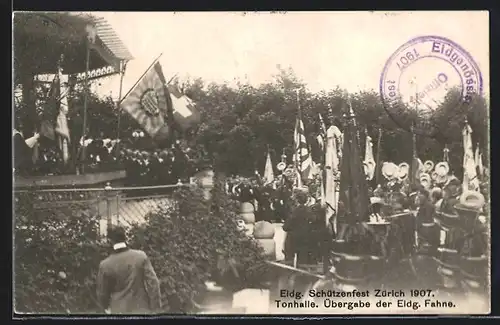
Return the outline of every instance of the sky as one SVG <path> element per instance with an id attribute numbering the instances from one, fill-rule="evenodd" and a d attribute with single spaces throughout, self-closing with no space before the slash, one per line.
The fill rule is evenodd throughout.
<path id="1" fill-rule="evenodd" d="M 201 77 L 208 82 L 228 83 L 233 86 L 238 79 L 256 86 L 272 80 L 273 75 L 278 74 L 278 68 L 292 68 L 297 76 L 305 82 L 311 92 L 334 89 L 337 85 L 351 92 L 373 89 L 377 91 L 382 71 L 387 60 L 402 45 L 413 38 L 426 35 L 442 36 L 452 40 L 467 50 L 478 64 L 483 76 L 485 94 L 489 94 L 489 17 L 486 11 L 421 12 L 293 12 L 272 14 L 267 12 L 184 12 L 180 13 L 152 12 L 94 12 L 93 14 L 107 19 L 134 57 L 128 64 L 123 83 L 123 95 L 130 89 L 156 57 L 163 52 L 160 62 L 167 80 L 177 74 L 180 79 Z M 119 78 L 115 76 L 100 80 L 99 92 L 117 98 L 119 90 Z"/>

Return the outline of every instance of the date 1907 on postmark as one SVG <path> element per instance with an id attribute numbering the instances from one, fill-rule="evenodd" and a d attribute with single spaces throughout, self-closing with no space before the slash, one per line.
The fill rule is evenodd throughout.
<path id="1" fill-rule="evenodd" d="M 395 122 L 399 124 L 401 103 L 410 109 L 414 109 L 422 120 L 428 122 L 420 124 L 417 131 L 431 136 L 437 131 L 431 121 L 433 116 L 450 93 L 457 95 L 457 105 L 462 105 L 470 103 L 474 95 L 482 95 L 483 83 L 481 72 L 477 64 L 466 50 L 451 40 L 440 36 L 425 36 L 412 39 L 397 49 L 386 62 L 380 80 L 380 94 L 385 108 Z"/>

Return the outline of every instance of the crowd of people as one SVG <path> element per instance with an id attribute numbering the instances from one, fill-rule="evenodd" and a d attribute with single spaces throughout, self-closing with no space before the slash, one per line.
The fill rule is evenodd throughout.
<path id="1" fill-rule="evenodd" d="M 392 254 L 391 250 L 397 251 L 396 258 L 409 254 L 418 248 L 417 234 L 423 225 L 431 224 L 443 214 L 456 214 L 455 208 L 464 191 L 463 182 L 450 172 L 447 162 L 439 163 L 448 173 L 437 175 L 428 168 L 423 168 L 421 163 L 420 178 L 416 180 L 404 175 L 393 173 L 385 175 L 382 182 L 369 190 L 370 203 L 369 214 L 361 226 L 365 228 L 360 240 L 365 254 L 388 256 Z M 285 175 L 280 175 L 273 181 L 266 185 L 258 175 L 252 179 L 234 179 L 227 189 L 239 202 L 250 202 L 254 204 L 256 221 L 280 222 L 284 224 L 283 228 L 287 233 L 287 241 L 285 247 L 285 256 L 288 261 L 297 253 L 299 263 L 310 264 L 318 263 L 331 248 L 332 242 L 344 235 L 337 234 L 333 225 L 333 219 L 346 213 L 343 202 L 339 202 L 329 223 L 325 224 L 325 207 L 322 203 L 322 199 L 314 181 L 311 181 L 301 188 L 294 188 L 293 182 L 287 181 Z M 393 231 L 389 237 L 382 242 L 371 229 L 371 224 L 391 223 Z M 479 194 L 489 203 L 489 183 L 485 173 L 482 173 Z M 479 220 L 484 224 L 489 213 L 489 204 L 484 204 L 481 208 Z"/>

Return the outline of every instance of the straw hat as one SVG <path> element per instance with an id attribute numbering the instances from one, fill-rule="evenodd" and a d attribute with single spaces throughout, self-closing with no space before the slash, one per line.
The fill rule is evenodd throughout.
<path id="1" fill-rule="evenodd" d="M 420 176 L 419 180 L 421 184 L 425 189 L 429 189 L 431 185 L 431 177 L 430 175 L 426 173 L 422 173 Z"/>
<path id="2" fill-rule="evenodd" d="M 440 163 L 436 164 L 434 169 L 436 172 L 438 176 L 447 176 L 450 170 L 449 164 L 446 162 L 438 162 Z"/>
<path id="3" fill-rule="evenodd" d="M 387 179 L 391 179 L 397 176 L 398 166 L 395 164 L 391 162 L 384 162 L 381 169 L 383 176 Z"/>
<path id="4" fill-rule="evenodd" d="M 480 193 L 476 191 L 466 191 L 461 195 L 460 200 L 460 205 L 464 207 L 469 209 L 478 210 L 482 208 L 485 203 L 485 199 L 483 195 Z"/>
<path id="5" fill-rule="evenodd" d="M 434 169 L 434 163 L 430 160 L 428 160 L 424 162 L 424 168 L 425 172 L 429 173 L 430 172 Z"/>
<path id="6" fill-rule="evenodd" d="M 279 171 L 283 171 L 286 167 L 286 163 L 282 162 L 281 162 L 277 164 L 277 168 Z"/>
<path id="7" fill-rule="evenodd" d="M 406 179 L 408 177 L 410 166 L 405 162 L 401 162 L 403 163 L 400 163 L 398 167 L 399 167 L 398 174 L 397 176 L 402 180 Z"/>

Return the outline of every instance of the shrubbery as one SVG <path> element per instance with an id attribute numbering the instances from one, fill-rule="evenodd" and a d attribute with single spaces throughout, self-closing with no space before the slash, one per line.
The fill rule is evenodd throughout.
<path id="1" fill-rule="evenodd" d="M 133 226 L 129 232 L 130 246 L 145 251 L 149 256 L 161 281 L 164 309 L 165 313 L 191 312 L 192 301 L 203 289 L 205 280 L 212 279 L 230 290 L 236 290 L 254 285 L 261 276 L 263 261 L 261 250 L 255 243 L 235 227 L 239 206 L 237 202 L 228 198 L 220 181 L 212 192 L 212 199 L 208 201 L 203 200 L 203 194 L 200 189 L 193 187 L 180 188 L 173 193 L 173 205 L 161 207 L 147 216 L 147 223 Z M 95 298 L 95 278 L 99 263 L 109 252 L 109 246 L 99 239 L 98 216 L 93 216 L 88 208 L 82 205 L 73 205 L 34 211 L 30 195 L 22 196 L 17 195 L 15 205 L 15 310 L 22 313 L 90 313 L 104 311 Z"/>
<path id="2" fill-rule="evenodd" d="M 39 210 L 33 209 L 33 202 L 30 195 L 16 195 L 15 202 L 15 237 L 14 260 L 14 303 L 16 312 L 27 313 L 86 313 L 100 311 L 95 298 L 95 278 L 100 260 L 106 255 L 107 249 L 99 240 L 98 217 L 92 214 L 86 206 L 74 204 L 55 208 Z"/>
<path id="3" fill-rule="evenodd" d="M 237 230 L 236 223 L 239 206 L 238 202 L 231 200 L 225 193 L 221 182 L 217 182 L 210 201 L 205 201 L 201 190 L 193 187 L 182 188 L 175 192 L 173 206 L 165 206 L 150 214 L 145 225 L 136 225 L 130 230 L 131 246 L 144 249 L 151 259 L 162 285 L 164 313 L 181 313 L 190 312 L 197 295 L 203 291 L 205 280 L 214 280 L 226 288 L 235 290 L 254 285 L 254 280 L 260 278 L 256 266 L 262 265 L 263 259 L 261 249 L 241 231 Z"/>

